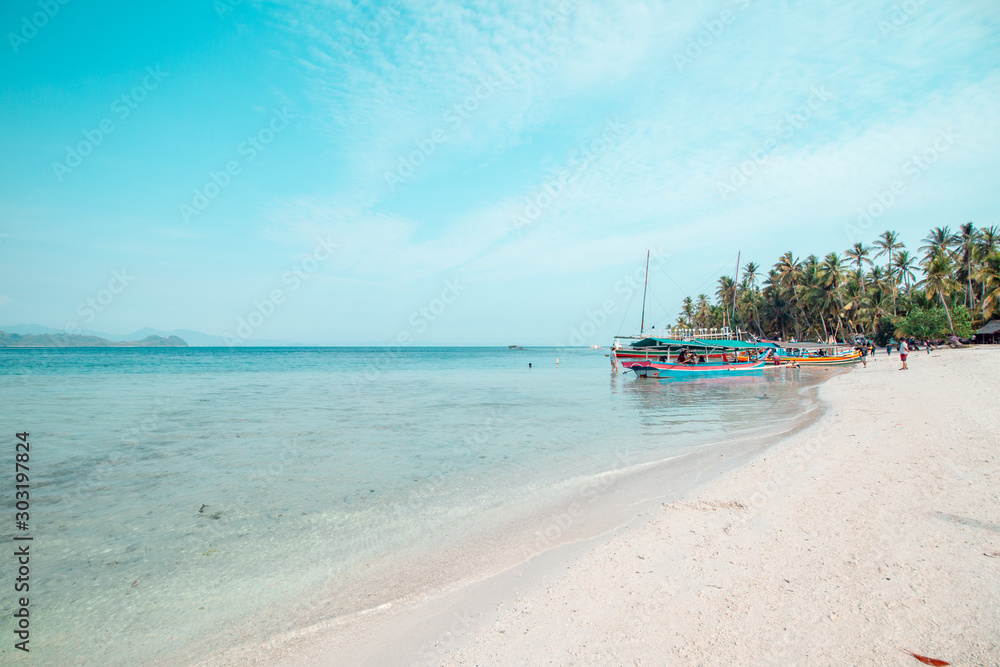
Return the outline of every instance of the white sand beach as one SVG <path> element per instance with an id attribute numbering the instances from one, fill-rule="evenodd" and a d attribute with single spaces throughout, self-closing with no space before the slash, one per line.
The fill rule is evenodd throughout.
<path id="1" fill-rule="evenodd" d="M 830 379 L 819 390 L 827 411 L 820 420 L 671 502 L 649 505 L 618 529 L 551 550 L 518 567 L 407 608 L 392 606 L 297 633 L 266 647 L 229 655 L 225 662 L 269 664 L 618 665 L 921 664 L 905 650 L 958 665 L 1000 665 L 1000 434 L 996 382 L 1000 375 L 1000 347 L 911 353 L 909 370 L 901 372 L 898 356 L 884 356 Z"/>

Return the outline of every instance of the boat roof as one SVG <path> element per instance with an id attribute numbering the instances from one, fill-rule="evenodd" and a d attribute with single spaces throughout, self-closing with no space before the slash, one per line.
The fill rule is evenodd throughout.
<path id="1" fill-rule="evenodd" d="M 705 347 L 735 349 L 742 349 L 759 347 L 759 345 L 754 343 L 749 343 L 744 341 L 723 339 L 707 341 L 707 340 L 695 339 L 695 342 Z"/>
<path id="2" fill-rule="evenodd" d="M 672 346 L 676 346 L 680 347 L 688 345 L 688 342 L 677 340 L 648 337 L 637 341 L 631 344 L 632 347 Z"/>

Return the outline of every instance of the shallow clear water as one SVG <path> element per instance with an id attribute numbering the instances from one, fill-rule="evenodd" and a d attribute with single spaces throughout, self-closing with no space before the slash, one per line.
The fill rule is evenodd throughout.
<path id="1" fill-rule="evenodd" d="M 151 664 L 186 643 L 196 642 L 269 605 L 287 605 L 386 554 L 434 547 L 488 527 L 487 516 L 516 515 L 566 482 L 621 467 L 624 450 L 629 464 L 664 459 L 695 447 L 787 421 L 804 411 L 803 378 L 791 372 L 750 377 L 675 381 L 613 376 L 604 350 L 499 348 L 315 349 L 0 349 L 0 428 L 10 469 L 15 431 L 31 433 L 32 659 L 51 664 Z M 3 557 L 0 633 L 11 637 L 13 559 Z M 13 534 L 13 481 L 8 481 L 1 500 L 11 520 L 0 523 L 0 539 L 10 545 Z M 2 642 L 0 656 L 12 657 L 11 641 Z"/>

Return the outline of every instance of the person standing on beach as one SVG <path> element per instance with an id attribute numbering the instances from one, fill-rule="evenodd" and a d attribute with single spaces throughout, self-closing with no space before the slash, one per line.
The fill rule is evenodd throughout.
<path id="1" fill-rule="evenodd" d="M 890 341 L 886 346 L 887 356 L 891 356 L 892 345 Z"/>
<path id="2" fill-rule="evenodd" d="M 869 349 L 867 344 L 863 344 L 860 349 L 861 351 L 861 358 L 864 368 L 868 367 L 867 366 L 867 360 Z"/>
<path id="3" fill-rule="evenodd" d="M 902 362 L 902 366 L 900 370 L 907 370 L 907 356 L 909 349 L 908 343 L 904 340 L 900 342 L 899 347 L 900 358 Z"/>
<path id="4" fill-rule="evenodd" d="M 927 354 L 929 355 L 931 350 L 931 344 L 929 339 L 925 340 L 925 345 Z"/>

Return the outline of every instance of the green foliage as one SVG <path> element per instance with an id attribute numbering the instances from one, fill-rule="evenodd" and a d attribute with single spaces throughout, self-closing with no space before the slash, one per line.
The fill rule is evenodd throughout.
<path id="1" fill-rule="evenodd" d="M 946 313 L 943 308 L 914 308 L 906 316 L 902 317 L 896 330 L 896 335 L 901 338 L 915 338 L 919 340 L 947 338 L 951 333 Z"/>
<path id="2" fill-rule="evenodd" d="M 954 325 L 955 334 L 961 338 L 971 338 L 974 334 L 974 328 L 972 322 L 972 318 L 969 309 L 963 305 L 955 306 L 951 311 L 952 321 Z"/>
<path id="3" fill-rule="evenodd" d="M 891 316 L 883 316 L 877 321 L 873 338 L 874 343 L 880 347 L 887 345 L 894 334 L 896 327 Z"/>

